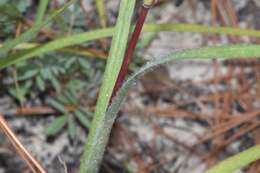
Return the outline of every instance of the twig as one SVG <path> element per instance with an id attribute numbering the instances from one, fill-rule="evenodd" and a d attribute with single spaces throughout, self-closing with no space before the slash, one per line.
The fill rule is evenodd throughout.
<path id="1" fill-rule="evenodd" d="M 15 134 L 8 125 L 4 118 L 2 114 L 0 112 L 0 127 L 8 138 L 14 147 L 17 151 L 18 153 L 26 163 L 33 173 L 46 173 L 46 172 L 36 159 L 29 153 L 16 136 Z"/>
<path id="2" fill-rule="evenodd" d="M 58 156 L 58 159 L 59 161 L 62 165 L 64 169 L 64 173 L 68 173 L 68 169 L 66 163 L 61 157 L 62 156 Z"/>

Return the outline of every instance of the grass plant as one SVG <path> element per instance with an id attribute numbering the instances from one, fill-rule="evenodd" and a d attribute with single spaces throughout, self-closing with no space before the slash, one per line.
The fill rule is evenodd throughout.
<path id="1" fill-rule="evenodd" d="M 27 43 L 36 37 L 41 28 L 50 22 L 70 6 L 76 0 L 71 0 L 49 17 L 43 22 L 44 16 L 49 0 L 41 0 L 36 15 L 34 26 L 19 37 L 3 43 L 0 48 L 0 70 L 22 61 L 48 53 L 59 50 L 65 51 L 70 49 L 70 53 L 80 54 L 77 50 L 73 50 L 70 46 L 72 46 L 106 37 L 112 37 L 111 45 L 108 57 L 101 57 L 106 59 L 106 65 L 102 83 L 95 109 L 95 113 L 90 127 L 88 136 L 81 161 L 79 173 L 97 173 L 102 160 L 112 127 L 121 105 L 122 105 L 127 91 L 137 79 L 137 77 L 154 69 L 158 66 L 173 61 L 187 59 L 205 59 L 210 60 L 216 58 L 226 59 L 243 58 L 255 58 L 260 57 L 260 45 L 251 44 L 245 45 L 228 45 L 190 49 L 171 53 L 169 56 L 147 62 L 144 66 L 125 80 L 127 70 L 144 21 L 145 17 L 141 18 L 137 34 L 135 34 L 136 28 L 133 33 L 129 46 L 127 47 L 128 40 L 133 30 L 131 26 L 136 0 L 121 0 L 119 12 L 115 27 L 106 27 L 107 21 L 105 14 L 104 0 L 96 0 L 97 7 L 101 22 L 102 29 L 95 30 L 60 38 L 54 40 L 43 44 Z M 186 32 L 215 33 L 240 36 L 260 37 L 260 31 L 255 30 L 224 27 L 214 27 L 191 24 L 185 24 L 168 23 L 164 24 L 145 24 L 142 31 L 145 32 L 161 32 L 165 31 Z M 260 148 L 259 145 L 249 149 L 222 162 L 218 165 L 205 172 L 207 173 L 230 173 L 260 158 Z M 67 115 L 63 115 L 51 126 L 59 126 L 61 130 L 68 120 L 72 138 L 75 134 L 73 121 L 69 120 Z M 144 6 L 151 6 L 154 0 L 144 0 Z M 14 49 L 18 49 L 19 46 L 22 50 L 13 53 L 9 53 Z M 49 130 L 49 134 L 54 134 L 58 131 Z M 32 45 L 28 48 L 24 47 L 26 45 Z M 133 40 L 133 46 L 130 45 Z M 128 55 L 128 58 L 124 60 Z"/>

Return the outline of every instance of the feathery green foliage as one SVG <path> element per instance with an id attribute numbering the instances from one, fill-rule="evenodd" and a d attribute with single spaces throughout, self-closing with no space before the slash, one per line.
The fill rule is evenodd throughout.
<path id="1" fill-rule="evenodd" d="M 50 136 L 54 135 L 61 131 L 66 124 L 68 117 L 68 115 L 63 115 L 61 116 L 60 116 L 51 123 L 47 128 L 45 133 Z"/>
<path id="2" fill-rule="evenodd" d="M 62 94 L 58 96 L 54 99 L 52 98 L 48 99 L 47 103 L 52 107 L 58 111 L 65 116 L 60 116 L 56 118 L 47 126 L 46 130 L 46 134 L 49 136 L 53 136 L 60 132 L 64 127 L 67 123 L 70 138 L 75 140 L 77 128 L 78 128 L 77 124 L 82 125 L 82 127 L 86 130 L 88 130 L 90 126 L 90 120 L 88 119 L 92 118 L 92 116 L 84 107 L 80 105 L 78 95 L 77 93 L 80 91 L 72 90 L 65 90 L 65 93 Z M 77 81 L 70 81 L 75 85 Z M 74 108 L 68 108 L 65 106 L 69 106 Z"/>
<path id="3" fill-rule="evenodd" d="M 46 21 L 42 22 L 41 22 L 44 12 L 47 7 L 47 3 L 45 1 L 41 1 L 39 13 L 39 15 L 37 15 L 36 24 L 38 25 L 35 25 L 30 29 L 18 37 L 12 40 L 5 42 L 0 49 L 0 57 L 6 56 L 7 53 L 17 45 L 21 43 L 29 41 L 35 37 L 38 33 L 40 29 L 51 21 L 57 16 L 60 14 L 68 7 L 73 3 L 75 2 L 75 0 L 71 0 L 63 6 L 63 7 L 59 9 L 49 17 Z M 5 58 L 1 58 L 1 60 L 3 59 Z"/>

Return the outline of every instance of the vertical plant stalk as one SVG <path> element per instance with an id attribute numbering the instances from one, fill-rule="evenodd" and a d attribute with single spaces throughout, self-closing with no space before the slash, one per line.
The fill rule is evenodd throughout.
<path id="1" fill-rule="evenodd" d="M 106 145 L 107 144 L 112 126 L 111 120 L 107 120 L 106 113 L 116 80 L 123 62 L 125 50 L 126 50 L 127 42 L 130 31 L 131 22 L 135 4 L 136 0 L 120 0 L 120 7 L 115 29 L 107 62 L 99 95 L 97 103 L 94 117 L 92 121 L 87 143 L 86 143 L 80 166 L 80 173 L 97 173 L 99 169 L 99 165 L 101 164 Z"/>
<path id="2" fill-rule="evenodd" d="M 115 96 L 118 90 L 120 89 L 127 74 L 129 65 L 132 59 L 136 45 L 143 27 L 143 25 L 144 23 L 149 10 L 151 8 L 152 4 L 146 4 L 144 2 L 140 9 L 138 18 L 132 35 L 129 42 L 124 58 L 123 63 L 120 70 L 116 83 L 114 87 L 113 92 L 111 99 Z"/>
<path id="3" fill-rule="evenodd" d="M 46 171 L 44 169 L 33 156 L 29 153 L 16 136 L 15 134 L 8 125 L 8 124 L 5 120 L 2 114 L 0 112 L 0 127 L 11 142 L 14 147 L 20 156 L 21 156 L 28 166 L 33 173 L 46 173 Z"/>
<path id="4" fill-rule="evenodd" d="M 135 0 L 122 0 L 120 4 L 120 8 L 115 31 L 113 38 L 106 68 L 104 75 L 104 79 L 101 88 L 99 96 L 96 107 L 95 115 L 91 125 L 90 131 L 81 162 L 80 167 L 80 173 L 97 173 L 99 169 L 99 166 L 102 161 L 103 156 L 109 137 L 115 118 L 113 117 L 106 116 L 106 112 L 110 102 L 111 97 L 116 90 L 114 89 L 117 83 L 121 83 L 118 87 L 120 87 L 124 78 L 127 72 L 127 69 L 139 36 L 149 8 L 150 8 L 154 1 L 149 0 L 144 1 L 144 4 L 141 11 L 141 19 L 139 19 L 136 26 L 135 31 L 131 39 L 127 52 L 125 52 L 129 33 L 130 31 L 131 18 L 134 10 Z M 125 74 L 118 78 L 119 77 L 117 76 L 121 73 Z"/>

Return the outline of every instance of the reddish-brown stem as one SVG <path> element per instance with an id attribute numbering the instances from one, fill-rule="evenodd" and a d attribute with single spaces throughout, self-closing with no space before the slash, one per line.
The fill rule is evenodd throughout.
<path id="1" fill-rule="evenodd" d="M 133 56 L 134 51 L 138 40 L 144 23 L 148 12 L 151 7 L 149 7 L 142 5 L 139 12 L 139 16 L 136 23 L 133 33 L 128 44 L 128 46 L 126 50 L 122 66 L 121 67 L 118 77 L 115 84 L 111 98 L 111 99 L 115 96 L 117 92 L 120 88 L 121 87 L 126 76 L 128 71 L 128 67 L 130 63 Z"/>

